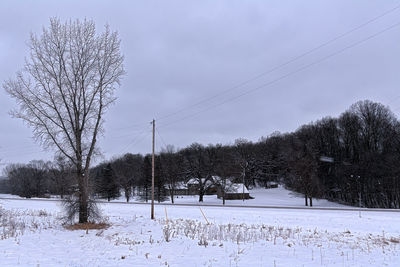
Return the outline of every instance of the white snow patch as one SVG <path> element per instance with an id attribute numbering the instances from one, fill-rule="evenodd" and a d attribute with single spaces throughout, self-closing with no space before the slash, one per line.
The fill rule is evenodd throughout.
<path id="1" fill-rule="evenodd" d="M 201 207 L 210 224 L 207 223 L 198 207 L 155 206 L 156 221 L 150 220 L 150 205 L 112 203 L 100 205 L 112 226 L 107 230 L 73 231 L 65 230 L 58 219 L 60 208 L 58 202 L 31 200 L 0 200 L 1 214 L 0 221 L 7 223 L 4 213 L 17 222 L 24 222 L 26 230 L 15 235 L 0 239 L 0 266 L 192 266 L 400 266 L 400 213 L 363 211 L 360 219 L 357 211 L 257 209 L 218 207 Z"/>

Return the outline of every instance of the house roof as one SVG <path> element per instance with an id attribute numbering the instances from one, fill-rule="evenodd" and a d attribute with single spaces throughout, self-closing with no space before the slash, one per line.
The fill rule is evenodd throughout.
<path id="1" fill-rule="evenodd" d="M 210 186 L 214 184 L 215 182 L 214 177 L 212 177 L 212 178 L 206 181 L 206 178 L 202 178 L 201 177 L 201 181 L 204 185 L 205 182 L 205 186 Z M 199 183 L 200 178 L 199 180 L 199 178 L 191 178 L 191 180 L 190 178 L 186 184 L 189 185 L 198 185 Z"/>
<path id="2" fill-rule="evenodd" d="M 199 183 L 198 178 L 191 178 L 191 180 L 190 178 L 186 184 L 188 185 L 191 184 L 198 184 Z M 204 179 L 203 177 L 202 179 Z"/>
<path id="3" fill-rule="evenodd" d="M 185 183 L 181 182 L 176 182 L 174 188 L 178 190 L 180 189 L 182 190 L 187 189 L 187 185 Z M 170 184 L 165 184 L 165 188 L 168 189 L 170 188 Z"/>
<path id="4" fill-rule="evenodd" d="M 248 193 L 250 193 L 249 192 L 245 185 L 242 184 L 244 183 L 233 183 L 229 185 L 226 185 L 225 189 L 225 193 L 237 194 Z"/>

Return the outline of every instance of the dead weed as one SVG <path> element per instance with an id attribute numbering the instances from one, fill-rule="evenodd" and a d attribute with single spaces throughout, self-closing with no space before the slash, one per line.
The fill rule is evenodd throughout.
<path id="1" fill-rule="evenodd" d="M 109 225 L 111 224 L 103 223 L 97 223 L 89 222 L 87 223 L 78 223 L 71 225 L 66 225 L 65 228 L 69 230 L 99 230 L 106 229 L 111 226 Z"/>

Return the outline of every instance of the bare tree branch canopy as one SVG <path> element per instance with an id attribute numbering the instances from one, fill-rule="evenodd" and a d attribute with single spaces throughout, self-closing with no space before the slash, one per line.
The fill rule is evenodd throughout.
<path id="1" fill-rule="evenodd" d="M 103 117 L 109 106 L 115 101 L 114 92 L 124 74 L 123 59 L 120 49 L 120 40 L 117 32 L 112 32 L 107 25 L 103 33 L 97 34 L 95 30 L 95 23 L 90 20 L 78 20 L 61 23 L 59 19 L 51 18 L 49 28 L 44 28 L 41 35 L 32 34 L 29 42 L 30 56 L 26 61 L 24 69 L 17 73 L 16 79 L 10 79 L 3 84 L 7 93 L 17 101 L 20 109 L 11 112 L 14 117 L 23 119 L 33 130 L 35 139 L 47 148 L 55 148 L 61 154 L 68 158 L 75 165 L 79 186 L 80 201 L 79 222 L 86 222 L 88 218 L 87 206 L 88 194 L 88 172 L 91 160 L 96 150 L 96 143 L 98 136 L 102 131 Z"/>

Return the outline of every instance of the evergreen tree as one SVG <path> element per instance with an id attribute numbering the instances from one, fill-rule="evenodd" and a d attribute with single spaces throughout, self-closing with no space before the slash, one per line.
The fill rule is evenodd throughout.
<path id="1" fill-rule="evenodd" d="M 107 198 L 108 202 L 112 199 L 118 198 L 120 195 L 119 184 L 116 177 L 115 172 L 114 172 L 110 163 L 109 162 L 106 166 L 101 169 L 99 177 L 97 177 L 101 180 L 98 182 L 98 192 L 101 196 L 103 198 Z"/>

